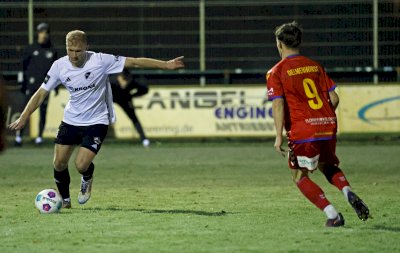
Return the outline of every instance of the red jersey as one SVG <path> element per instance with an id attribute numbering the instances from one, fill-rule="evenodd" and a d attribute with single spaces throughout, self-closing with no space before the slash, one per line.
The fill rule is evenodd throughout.
<path id="1" fill-rule="evenodd" d="M 289 140 L 295 143 L 301 143 L 322 140 L 334 139 L 337 131 L 337 121 L 335 111 L 329 100 L 329 91 L 333 91 L 336 87 L 335 83 L 330 79 L 322 67 L 316 62 L 310 59 L 300 55 L 292 55 L 282 60 L 274 66 L 271 70 L 267 72 L 267 82 L 268 96 L 269 100 L 273 100 L 277 98 L 283 98 L 285 107 L 285 127 Z"/>

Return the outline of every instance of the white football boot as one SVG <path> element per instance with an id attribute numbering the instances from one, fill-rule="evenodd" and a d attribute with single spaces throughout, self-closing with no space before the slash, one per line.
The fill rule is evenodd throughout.
<path id="1" fill-rule="evenodd" d="M 93 176 L 90 180 L 86 181 L 82 178 L 81 181 L 81 189 L 78 195 L 78 200 L 79 204 L 84 204 L 90 199 L 91 195 L 91 190 L 92 188 Z"/>
<path id="2" fill-rule="evenodd" d="M 63 199 L 62 204 L 62 208 L 70 209 L 71 207 L 71 202 L 70 198 L 66 199 Z"/>

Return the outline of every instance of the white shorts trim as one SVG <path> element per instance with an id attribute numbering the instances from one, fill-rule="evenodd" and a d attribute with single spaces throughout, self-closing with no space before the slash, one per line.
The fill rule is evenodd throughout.
<path id="1" fill-rule="evenodd" d="M 304 156 L 297 156 L 297 160 L 299 167 L 303 168 L 307 168 L 308 170 L 312 171 L 316 169 L 318 165 L 320 155 L 319 154 L 311 158 Z"/>

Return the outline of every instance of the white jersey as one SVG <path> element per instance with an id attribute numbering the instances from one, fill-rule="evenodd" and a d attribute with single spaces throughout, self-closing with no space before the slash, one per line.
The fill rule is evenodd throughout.
<path id="1" fill-rule="evenodd" d="M 108 78 L 109 74 L 119 73 L 123 71 L 126 58 L 124 57 L 86 51 L 86 61 L 82 67 L 74 67 L 69 60 L 68 56 L 63 57 L 54 62 L 47 75 L 41 87 L 49 92 L 61 83 L 66 87 L 70 94 L 70 99 L 65 108 L 63 121 L 68 124 L 76 126 L 85 126 L 97 124 L 103 124 L 108 125 L 116 121 L 112 100 L 112 93 L 110 84 Z"/>

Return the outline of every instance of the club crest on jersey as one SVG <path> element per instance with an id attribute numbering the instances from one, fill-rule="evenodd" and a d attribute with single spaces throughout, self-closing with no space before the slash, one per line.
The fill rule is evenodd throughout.
<path id="1" fill-rule="evenodd" d="M 93 76 L 91 72 L 87 72 L 85 73 L 85 77 L 88 81 L 89 80 L 93 79 Z"/>

